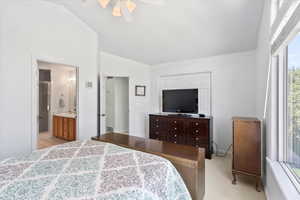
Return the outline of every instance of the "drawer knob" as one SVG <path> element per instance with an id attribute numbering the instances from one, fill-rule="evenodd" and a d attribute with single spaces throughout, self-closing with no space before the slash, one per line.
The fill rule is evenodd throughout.
<path id="1" fill-rule="evenodd" d="M 198 124 L 200 123 L 196 123 L 196 126 L 200 125 Z"/>
<path id="2" fill-rule="evenodd" d="M 156 123 L 157 122 L 160 120 L 156 119 Z"/>
<path id="3" fill-rule="evenodd" d="M 200 132 L 198 131 L 200 130 L 196 130 L 196 133 Z"/>
<path id="4" fill-rule="evenodd" d="M 178 142 L 174 141 L 175 144 Z"/>
<path id="5" fill-rule="evenodd" d="M 175 130 L 177 130 L 176 126 L 174 129 Z"/>
<path id="6" fill-rule="evenodd" d="M 160 132 L 156 132 L 157 136 L 159 133 Z"/>
<path id="7" fill-rule="evenodd" d="M 175 137 L 177 137 L 176 133 L 174 136 Z"/>
<path id="8" fill-rule="evenodd" d="M 196 147 L 199 147 L 199 145 L 196 145 Z"/>
<path id="9" fill-rule="evenodd" d="M 160 126 L 157 125 L 156 127 L 158 128 Z"/>
<path id="10" fill-rule="evenodd" d="M 177 122 L 178 121 L 174 121 L 175 125 Z"/>
<path id="11" fill-rule="evenodd" d="M 197 136 L 196 140 L 198 141 L 199 139 Z"/>

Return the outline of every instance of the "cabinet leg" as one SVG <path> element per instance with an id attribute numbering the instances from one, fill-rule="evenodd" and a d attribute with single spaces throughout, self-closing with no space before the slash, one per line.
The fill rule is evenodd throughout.
<path id="1" fill-rule="evenodd" d="M 236 174 L 234 173 L 232 173 L 233 178 L 232 183 L 233 184 L 235 185 L 237 181 Z"/>
<path id="2" fill-rule="evenodd" d="M 256 181 L 256 188 L 257 192 L 261 192 L 261 182 L 260 178 L 257 178 Z"/>

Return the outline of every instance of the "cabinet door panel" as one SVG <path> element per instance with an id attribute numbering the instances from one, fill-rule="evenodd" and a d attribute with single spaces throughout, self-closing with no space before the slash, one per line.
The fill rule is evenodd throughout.
<path id="1" fill-rule="evenodd" d="M 63 118 L 62 117 L 58 117 L 58 127 L 57 125 L 58 129 L 57 127 L 58 131 L 57 137 L 62 138 L 63 138 Z"/>
<path id="2" fill-rule="evenodd" d="M 75 140 L 76 140 L 76 123 L 75 119 L 69 119 L 68 128 L 68 140 L 72 141 Z"/>
<path id="3" fill-rule="evenodd" d="M 259 123 L 254 122 L 242 121 L 234 122 L 234 158 L 233 167 L 235 170 L 242 171 L 253 174 L 259 174 L 261 166 L 260 153 L 260 130 Z"/>
<path id="4" fill-rule="evenodd" d="M 53 135 L 55 137 L 57 137 L 58 133 L 58 129 L 57 131 L 58 125 L 58 118 L 54 116 L 53 117 L 53 127 L 52 125 Z"/>
<path id="5" fill-rule="evenodd" d="M 68 139 L 68 123 L 69 119 L 67 118 L 63 118 L 63 139 Z"/>

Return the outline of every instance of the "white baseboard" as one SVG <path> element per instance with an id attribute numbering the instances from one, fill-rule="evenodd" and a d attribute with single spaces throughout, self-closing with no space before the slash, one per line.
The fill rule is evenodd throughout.
<path id="1" fill-rule="evenodd" d="M 127 135 L 129 131 L 127 130 L 122 130 L 114 129 L 113 132 L 116 133 L 127 133 Z"/>
<path id="2" fill-rule="evenodd" d="M 263 188 L 265 189 L 265 192 L 266 200 L 271 200 L 269 195 L 269 191 L 268 187 Z"/>

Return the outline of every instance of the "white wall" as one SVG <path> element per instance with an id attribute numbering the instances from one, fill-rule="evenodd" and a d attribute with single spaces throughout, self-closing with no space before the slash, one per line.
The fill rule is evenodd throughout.
<path id="1" fill-rule="evenodd" d="M 33 83 L 35 73 L 32 70 L 32 57 L 37 58 L 45 61 L 71 65 L 79 67 L 79 139 L 88 138 L 97 134 L 97 74 L 98 42 L 97 35 L 89 28 L 68 11 L 64 8 L 47 2 L 34 0 L 28 1 L 19 1 L 12 0 L 8 1 L 1 1 L 0 11 L 0 58 L 1 62 L 0 73 L 1 86 L 0 115 L 0 159 L 6 157 L 22 153 L 29 153 L 31 150 L 32 124 L 34 117 L 32 113 L 33 108 L 32 89 L 35 83 Z M 93 81 L 93 88 L 85 88 L 85 81 Z"/>
<path id="2" fill-rule="evenodd" d="M 266 0 L 266 3 L 265 3 L 263 15 L 260 28 L 258 33 L 258 37 L 256 55 L 256 59 L 257 65 L 256 63 L 257 85 L 256 83 L 257 91 L 257 112 L 258 116 L 262 119 L 264 112 L 265 100 L 267 83 L 268 71 L 269 63 L 270 47 L 269 43 L 270 37 L 269 39 L 270 29 L 270 6 L 269 4 L 270 0 Z"/>
<path id="3" fill-rule="evenodd" d="M 219 56 L 181 62 L 169 63 L 153 66 L 151 71 L 152 75 L 152 94 L 154 94 L 151 99 L 152 108 L 152 112 L 159 112 L 159 100 L 157 97 L 158 90 L 157 83 L 161 76 L 181 74 L 184 73 L 190 73 L 211 72 L 212 80 L 212 115 L 214 118 L 214 140 L 218 145 L 218 151 L 224 152 L 232 142 L 232 127 L 231 118 L 234 116 L 256 116 L 256 96 L 255 59 L 255 52 L 246 52 Z"/>
<path id="4" fill-rule="evenodd" d="M 149 66 L 129 59 L 124 58 L 104 52 L 100 52 L 100 73 L 103 81 L 103 76 L 114 76 L 129 77 L 129 134 L 132 135 L 142 137 L 148 137 L 148 116 L 150 109 L 150 93 L 149 95 L 150 87 L 150 70 Z M 135 96 L 135 85 L 146 85 L 146 96 Z M 102 113 L 105 108 L 105 105 L 101 105 Z"/>
<path id="5" fill-rule="evenodd" d="M 211 73 L 209 72 L 205 72 L 201 73 L 183 74 L 168 76 L 160 76 L 155 82 L 158 84 L 151 86 L 156 88 L 151 90 L 155 92 L 155 93 L 151 94 L 156 98 L 155 105 L 155 112 L 162 112 L 162 90 L 175 89 L 198 89 L 198 113 L 204 114 L 207 115 L 211 115 Z"/>

